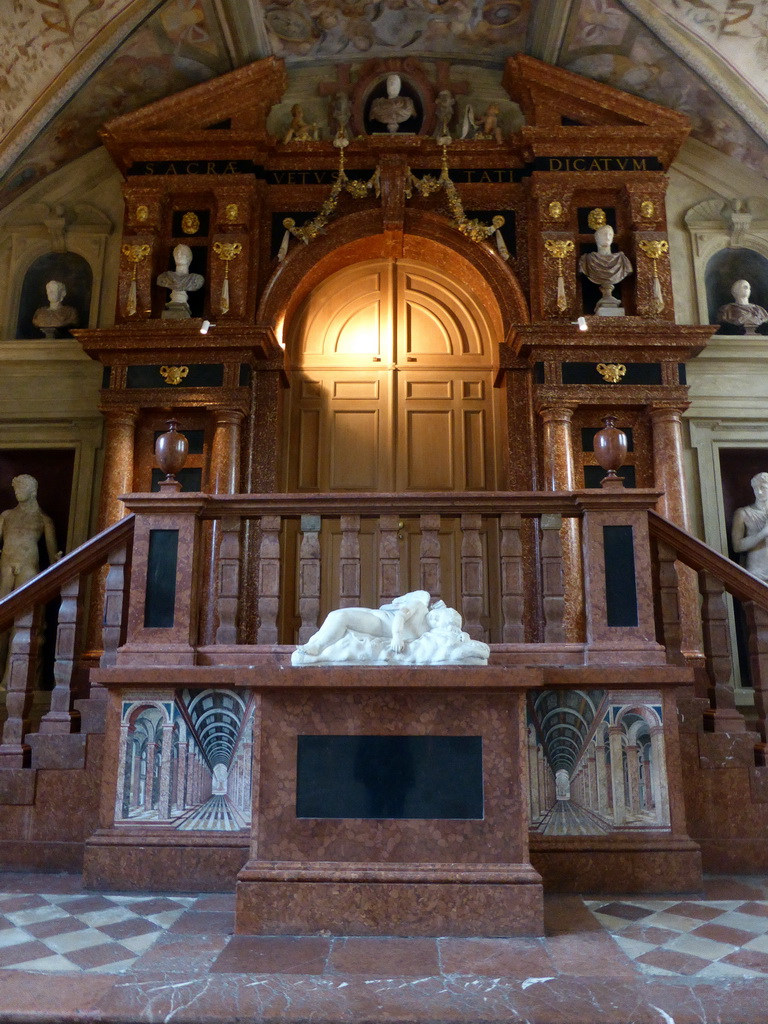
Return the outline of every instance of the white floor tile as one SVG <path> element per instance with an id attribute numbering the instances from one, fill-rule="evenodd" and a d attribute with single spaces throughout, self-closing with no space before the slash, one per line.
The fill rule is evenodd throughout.
<path id="1" fill-rule="evenodd" d="M 633 959 L 656 948 L 656 945 L 637 940 L 625 938 L 620 935 L 615 935 L 614 938 L 626 955 Z"/>
<path id="2" fill-rule="evenodd" d="M 67 971 L 71 973 L 79 973 L 81 969 L 61 955 L 53 955 L 51 956 L 12 965 L 12 969 L 32 971 Z"/>
<path id="3" fill-rule="evenodd" d="M 103 945 L 113 941 L 103 933 L 93 929 L 84 928 L 82 930 L 49 937 L 43 940 L 46 945 L 57 952 L 63 954 L 81 949 Z"/>
<path id="4" fill-rule="evenodd" d="M 111 908 L 90 912 L 80 915 L 76 915 L 78 919 L 92 927 L 100 927 L 118 923 L 127 920 L 135 919 L 138 915 L 124 907 L 113 907 Z"/>
<path id="5" fill-rule="evenodd" d="M 734 952 L 738 947 L 728 944 L 685 934 L 665 944 L 663 948 L 673 950 L 713 961 Z"/>
<path id="6" fill-rule="evenodd" d="M 28 924 L 58 919 L 66 918 L 70 915 L 66 911 L 58 907 L 51 905 L 48 905 L 37 908 L 7 913 L 6 918 L 14 924 L 22 926 Z"/>
<path id="7" fill-rule="evenodd" d="M 16 945 L 28 941 L 35 941 L 34 936 L 19 928 L 7 928 L 0 930 L 0 948 Z"/>
<path id="8" fill-rule="evenodd" d="M 754 971 L 734 965 L 720 962 L 714 962 L 701 970 L 694 976 L 702 978 L 741 978 L 764 977 L 760 972 Z"/>
<path id="9" fill-rule="evenodd" d="M 142 935 L 120 940 L 121 944 L 138 955 L 144 952 L 152 946 L 163 933 L 158 931 Z"/>

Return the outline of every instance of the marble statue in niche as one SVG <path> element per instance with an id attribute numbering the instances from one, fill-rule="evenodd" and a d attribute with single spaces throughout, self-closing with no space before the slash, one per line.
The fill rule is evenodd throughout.
<path id="1" fill-rule="evenodd" d="M 62 282 L 55 280 L 49 280 L 45 286 L 48 304 L 37 309 L 34 313 L 32 319 L 33 325 L 39 329 L 46 338 L 51 339 L 56 338 L 60 329 L 76 325 L 78 320 L 78 314 L 74 307 L 62 304 L 67 292 L 66 287 Z"/>
<path id="2" fill-rule="evenodd" d="M 614 234 L 613 228 L 605 223 L 595 231 L 594 236 L 597 251 L 583 254 L 579 259 L 578 270 L 592 282 L 600 287 L 601 297 L 593 311 L 599 315 L 608 316 L 625 315 L 619 298 L 613 294 L 613 287 L 633 272 L 633 268 L 627 256 L 621 252 L 612 252 Z"/>
<path id="3" fill-rule="evenodd" d="M 434 137 L 439 145 L 446 145 L 451 142 L 450 123 L 453 117 L 455 103 L 455 99 L 449 89 L 442 89 L 438 94 L 435 104 L 436 126 L 434 133 Z"/>
<path id="4" fill-rule="evenodd" d="M 717 319 L 721 326 L 719 333 L 726 334 L 748 334 L 755 333 L 768 334 L 768 311 L 761 306 L 750 302 L 751 286 L 747 280 L 741 279 L 734 282 L 731 291 L 734 301 L 719 307 L 717 314 Z"/>
<path id="5" fill-rule="evenodd" d="M 402 123 L 418 115 L 413 100 L 409 97 L 400 95 L 402 84 L 400 76 L 394 73 L 388 75 L 386 81 L 387 96 L 373 99 L 370 108 L 370 119 L 385 124 L 389 133 L 397 133 Z"/>
<path id="6" fill-rule="evenodd" d="M 204 285 L 204 277 L 196 273 L 190 273 L 190 267 L 192 260 L 192 251 L 190 247 L 184 244 L 177 244 L 173 250 L 173 256 L 175 264 L 175 270 L 162 272 L 157 278 L 157 284 L 162 287 L 170 289 L 170 297 L 161 315 L 162 319 L 183 319 L 190 318 L 191 314 L 187 300 L 189 291 L 198 291 Z"/>
<path id="7" fill-rule="evenodd" d="M 349 143 L 349 125 L 351 117 L 351 105 L 348 96 L 342 92 L 338 92 L 334 98 L 330 118 L 332 127 L 335 125 L 333 144 L 336 148 L 345 148 Z"/>
<path id="8" fill-rule="evenodd" d="M 38 542 L 44 538 L 49 559 L 52 564 L 63 556 L 57 547 L 53 520 L 41 510 L 37 500 L 38 482 L 29 474 L 21 474 L 13 478 L 12 485 L 17 501 L 17 505 L 0 513 L 0 599 L 32 580 L 40 572 Z M 5 664 L 8 646 L 9 634 L 0 637 L 0 672 Z M 3 677 L 3 686 L 7 680 Z"/>
<path id="9" fill-rule="evenodd" d="M 500 108 L 496 103 L 490 103 L 482 117 L 476 118 L 473 107 L 468 103 L 465 108 L 462 127 L 461 138 L 468 138 L 479 141 L 492 141 L 499 142 L 503 141 L 503 134 L 499 124 Z"/>
<path id="10" fill-rule="evenodd" d="M 344 608 L 331 611 L 320 629 L 308 642 L 293 652 L 291 661 L 294 666 L 321 664 L 433 665 L 448 664 L 470 665 L 487 664 L 490 651 L 489 645 L 471 639 L 461 628 L 461 615 L 438 600 L 430 608 L 431 598 L 426 591 L 416 591 L 401 596 L 377 609 L 363 608 Z"/>
<path id="11" fill-rule="evenodd" d="M 731 542 L 735 553 L 746 553 L 746 570 L 762 582 L 768 583 L 768 472 L 762 472 L 755 475 L 750 482 L 753 490 L 755 500 L 752 505 L 739 508 L 735 511 L 731 531 Z"/>

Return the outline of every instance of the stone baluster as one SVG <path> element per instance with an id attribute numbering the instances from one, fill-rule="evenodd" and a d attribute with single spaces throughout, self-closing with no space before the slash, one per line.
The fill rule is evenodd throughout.
<path id="1" fill-rule="evenodd" d="M 524 588 L 520 514 L 507 514 L 500 517 L 501 540 L 500 545 L 501 571 L 502 643 L 521 643 L 525 642 L 524 619 Z"/>
<path id="2" fill-rule="evenodd" d="M 261 538 L 259 549 L 259 584 L 257 601 L 259 620 L 257 635 L 257 644 L 278 644 L 278 621 L 280 594 L 280 540 L 281 516 L 262 516 L 260 520 Z"/>
<path id="3" fill-rule="evenodd" d="M 745 601 L 743 605 L 748 633 L 748 644 L 750 663 L 750 675 L 754 691 L 755 709 L 760 740 L 756 750 L 758 765 L 768 765 L 768 611 L 751 601 Z"/>
<path id="4" fill-rule="evenodd" d="M 127 592 L 127 578 L 126 565 L 128 549 L 126 544 L 109 553 L 108 568 L 105 585 L 102 636 L 103 652 L 99 663 L 102 668 L 115 667 L 117 648 L 123 643 L 126 616 Z M 105 690 L 100 685 L 91 685 L 91 696 L 95 696 L 97 690 L 101 691 L 101 695 L 105 696 Z"/>
<path id="5" fill-rule="evenodd" d="M 40 733 L 70 733 L 72 729 L 72 714 L 71 710 L 73 673 L 75 668 L 75 660 L 79 652 L 81 631 L 83 616 L 83 597 L 85 580 L 84 576 L 77 576 L 62 587 L 56 639 L 54 671 L 55 686 L 51 694 L 50 708 L 41 721 L 39 729 Z"/>
<path id="6" fill-rule="evenodd" d="M 359 515 L 342 515 L 340 519 L 341 533 L 339 575 L 340 579 L 340 588 L 339 607 L 355 607 L 361 604 L 361 562 L 359 537 L 361 523 Z"/>
<path id="7" fill-rule="evenodd" d="M 421 537 L 419 557 L 420 563 L 420 587 L 431 595 L 433 599 L 440 598 L 442 589 L 441 578 L 441 557 L 439 533 L 440 529 L 440 516 L 433 514 L 420 515 L 420 525 Z"/>
<path id="8" fill-rule="evenodd" d="M 719 579 L 704 570 L 698 573 L 701 597 L 702 636 L 705 659 L 705 668 L 708 680 L 708 695 L 711 707 L 704 715 L 711 729 L 716 732 L 746 732 L 745 720 L 735 707 L 735 698 L 731 680 L 732 668 L 727 611 L 724 599 L 724 585 Z"/>
<path id="9" fill-rule="evenodd" d="M 563 552 L 561 528 L 562 524 L 562 516 L 554 514 L 541 514 L 541 563 L 544 621 L 544 643 L 563 643 L 565 639 L 565 597 L 563 575 Z"/>
<path id="10" fill-rule="evenodd" d="M 38 636 L 41 626 L 42 608 L 38 606 L 18 617 L 14 622 L 6 670 L 3 682 L 6 688 L 6 707 L 7 717 L 4 724 L 0 746 L 0 768 L 24 768 L 29 749 L 23 742 L 29 726 L 29 716 L 35 688 L 39 650 Z"/>
<path id="11" fill-rule="evenodd" d="M 300 619 L 298 635 L 298 644 L 305 644 L 317 630 L 320 611 L 321 579 L 321 558 L 320 541 L 321 517 L 317 515 L 302 515 L 301 520 L 301 528 L 302 536 L 299 555 L 299 587 L 298 608 Z"/>
<path id="12" fill-rule="evenodd" d="M 482 517 L 478 514 L 463 514 L 460 521 L 462 534 L 461 559 L 462 615 L 464 622 L 464 629 L 474 640 L 486 640 L 486 630 L 482 623 L 485 582 L 485 572 L 481 531 Z"/>
<path id="13" fill-rule="evenodd" d="M 662 541 L 658 541 L 656 546 L 658 571 L 657 590 L 658 596 L 656 609 L 668 663 L 673 664 L 685 664 L 685 658 L 682 652 L 682 636 L 680 610 L 679 581 L 676 563 L 676 553 L 672 547 Z"/>
<path id="14" fill-rule="evenodd" d="M 402 526 L 399 516 L 382 515 L 379 522 L 379 550 L 378 554 L 379 568 L 379 600 L 382 604 L 401 594 L 399 534 Z"/>
<path id="15" fill-rule="evenodd" d="M 236 644 L 238 637 L 238 620 L 240 577 L 240 519 L 234 516 L 225 516 L 220 523 L 220 541 L 218 555 L 218 625 L 215 639 L 217 644 Z"/>

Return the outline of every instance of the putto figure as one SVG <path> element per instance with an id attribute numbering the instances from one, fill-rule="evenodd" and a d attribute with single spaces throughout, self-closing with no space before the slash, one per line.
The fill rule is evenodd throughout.
<path id="1" fill-rule="evenodd" d="M 762 472 L 755 475 L 750 482 L 755 498 L 753 505 L 738 508 L 734 514 L 731 533 L 732 546 L 735 552 L 746 554 L 746 570 L 764 583 L 768 583 L 768 472 Z"/>
<path id="2" fill-rule="evenodd" d="M 461 615 L 438 600 L 430 607 L 431 597 L 425 590 L 408 593 L 377 609 L 352 607 L 331 611 L 319 631 L 305 644 L 294 651 L 291 660 L 293 665 L 334 664 L 486 664 L 490 653 L 488 645 L 471 639 L 468 634 L 461 631 Z"/>
<path id="3" fill-rule="evenodd" d="M 750 283 L 744 279 L 735 281 L 730 291 L 735 301 L 724 305 L 718 309 L 717 320 L 722 325 L 719 333 L 728 334 L 748 334 L 755 333 L 768 334 L 768 311 L 760 305 L 748 302 L 752 291 Z"/>
<path id="4" fill-rule="evenodd" d="M 204 276 L 189 271 L 192 260 L 192 251 L 190 247 L 184 244 L 177 244 L 173 250 L 173 256 L 175 263 L 175 270 L 162 272 L 157 279 L 157 284 L 162 287 L 170 289 L 170 297 L 161 316 L 164 319 L 185 319 L 191 316 L 188 301 L 188 292 L 200 290 L 204 283 Z"/>
<path id="5" fill-rule="evenodd" d="M 621 252 L 613 252 L 611 248 L 614 237 L 613 227 L 605 223 L 595 231 L 594 236 L 597 252 L 583 254 L 579 260 L 579 271 L 600 288 L 602 296 L 595 307 L 595 312 L 599 315 L 623 315 L 620 299 L 613 294 L 613 286 L 619 283 L 633 272 L 632 264 L 626 255 Z"/>
<path id="6" fill-rule="evenodd" d="M 46 283 L 45 290 L 50 305 L 38 308 L 33 315 L 32 321 L 33 325 L 39 328 L 45 337 L 51 339 L 57 337 L 59 329 L 77 325 L 78 315 L 74 307 L 62 304 L 66 294 L 66 287 L 61 281 L 51 280 Z"/>

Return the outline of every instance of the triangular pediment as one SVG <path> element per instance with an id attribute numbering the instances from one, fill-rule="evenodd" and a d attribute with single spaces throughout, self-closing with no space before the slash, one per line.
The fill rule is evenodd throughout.
<path id="1" fill-rule="evenodd" d="M 128 150 L 134 160 L 139 149 L 146 155 L 156 156 L 164 144 L 173 148 L 175 143 L 183 139 L 187 147 L 196 140 L 203 144 L 214 136 L 218 143 L 264 140 L 267 136 L 266 121 L 270 108 L 279 101 L 286 87 L 286 74 L 283 60 L 270 57 L 253 63 L 160 100 L 107 122 L 100 134 L 105 145 L 117 162 L 125 167 Z"/>

